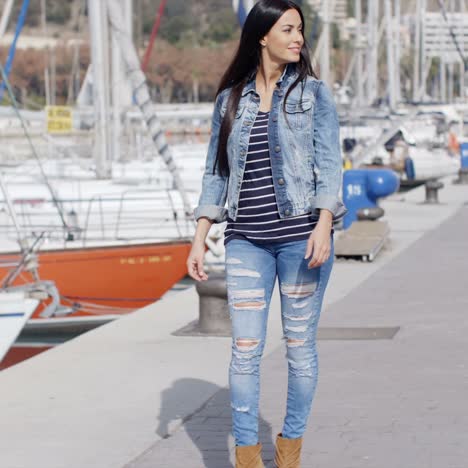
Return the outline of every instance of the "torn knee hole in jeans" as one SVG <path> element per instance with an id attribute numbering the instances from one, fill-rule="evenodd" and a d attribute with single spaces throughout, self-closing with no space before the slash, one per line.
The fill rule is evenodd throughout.
<path id="1" fill-rule="evenodd" d="M 233 308 L 237 310 L 245 309 L 256 310 L 261 310 L 265 308 L 266 304 L 264 299 L 265 293 L 264 289 L 247 289 L 243 290 L 238 290 L 231 293 L 233 305 Z"/>
<path id="2" fill-rule="evenodd" d="M 302 332 L 306 332 L 307 330 L 307 325 L 294 325 L 296 326 L 285 325 L 285 330 L 287 330 L 293 332 L 301 333 Z"/>
<path id="3" fill-rule="evenodd" d="M 265 306 L 265 301 L 242 301 L 238 302 L 235 302 L 233 305 L 234 309 L 238 310 L 241 309 L 247 309 L 262 310 Z"/>
<path id="4" fill-rule="evenodd" d="M 236 341 L 236 346 L 239 351 L 243 351 L 246 352 L 251 351 L 255 349 L 259 346 L 260 341 L 259 339 L 249 338 L 237 338 Z"/>
<path id="5" fill-rule="evenodd" d="M 284 314 L 284 318 L 285 318 L 292 321 L 300 321 L 307 320 L 311 318 L 313 314 L 313 311 L 310 312 L 304 315 L 296 315 Z"/>
<path id="6" fill-rule="evenodd" d="M 288 338 L 287 341 L 287 346 L 290 347 L 298 347 L 304 345 L 306 341 L 306 339 L 302 339 Z"/>
<path id="7" fill-rule="evenodd" d="M 317 282 L 308 282 L 310 283 L 288 284 L 284 284 L 286 283 L 281 284 L 281 292 L 289 298 L 294 299 L 299 299 L 307 297 L 313 295 L 317 287 Z"/>
<path id="8" fill-rule="evenodd" d="M 237 406 L 232 403 L 231 402 L 231 406 L 235 411 L 242 412 L 248 412 L 250 408 L 249 407 L 245 405 L 246 406 L 239 405 L 241 406 Z"/>
<path id="9" fill-rule="evenodd" d="M 233 268 L 229 270 L 228 274 L 232 276 L 249 277 L 253 277 L 258 278 L 262 275 L 256 271 L 251 269 L 243 268 Z"/>
<path id="10" fill-rule="evenodd" d="M 226 264 L 236 264 L 236 265 L 244 263 L 239 259 L 234 257 L 230 257 L 226 259 Z"/>

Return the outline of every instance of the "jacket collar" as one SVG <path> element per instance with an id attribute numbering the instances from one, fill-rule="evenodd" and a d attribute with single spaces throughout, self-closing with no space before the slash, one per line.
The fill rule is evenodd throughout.
<path id="1" fill-rule="evenodd" d="M 276 83 L 280 88 L 284 88 L 288 83 L 292 81 L 291 78 L 297 78 L 296 67 L 296 63 L 288 63 L 285 68 L 282 74 Z M 242 92 L 242 96 L 244 96 L 250 92 L 254 92 L 256 90 L 256 86 L 255 79 L 257 71 L 255 70 L 250 74 L 249 79 L 247 83 L 244 87 Z"/>

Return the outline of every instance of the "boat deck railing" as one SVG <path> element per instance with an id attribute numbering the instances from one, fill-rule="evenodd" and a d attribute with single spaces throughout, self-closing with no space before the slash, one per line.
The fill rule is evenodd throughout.
<path id="1" fill-rule="evenodd" d="M 124 242 L 166 239 L 186 239 L 193 235 L 194 225 L 193 220 L 185 215 L 182 205 L 175 192 L 168 190 L 129 189 L 117 194 L 98 194 L 88 197 L 51 200 L 47 199 L 33 199 L 13 200 L 16 212 L 24 237 L 34 239 L 41 235 L 48 241 L 64 242 L 69 246 L 83 246 L 97 242 L 120 241 Z M 4 201 L 0 200 L 0 237 L 12 239 L 17 238 L 17 233 L 8 215 Z M 65 224 L 61 222 L 56 204 L 61 208 L 64 218 Z"/>

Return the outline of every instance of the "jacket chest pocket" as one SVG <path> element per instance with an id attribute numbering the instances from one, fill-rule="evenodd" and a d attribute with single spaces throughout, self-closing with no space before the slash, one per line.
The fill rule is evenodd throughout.
<path id="1" fill-rule="evenodd" d="M 242 115 L 244 111 L 245 107 L 245 104 L 241 103 L 239 103 L 239 105 L 236 111 L 235 118 L 235 119 L 239 119 Z M 220 112 L 221 118 L 224 118 L 227 108 L 227 103 L 225 103 L 221 108 Z"/>
<path id="2" fill-rule="evenodd" d="M 287 121 L 293 130 L 303 131 L 312 128 L 312 112 L 313 114 L 312 105 L 312 99 L 306 99 L 301 101 L 286 101 L 285 108 Z"/>

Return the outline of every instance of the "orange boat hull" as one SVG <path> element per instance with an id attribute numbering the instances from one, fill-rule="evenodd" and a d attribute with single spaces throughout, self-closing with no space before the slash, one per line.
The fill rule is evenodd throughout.
<path id="1" fill-rule="evenodd" d="M 127 313 L 156 301 L 187 273 L 186 260 L 192 245 L 187 241 L 174 242 L 121 246 L 42 251 L 38 255 L 40 280 L 53 280 L 63 298 L 62 304 L 72 306 L 77 310 L 70 316 Z M 34 281 L 30 274 L 24 273 L 14 282 L 14 286 Z M 2 261 L 19 259 L 18 255 L 6 255 L 0 255 Z M 6 275 L 8 270 L 0 268 L 0 282 Z M 39 318 L 40 308 L 31 318 Z"/>
<path id="2" fill-rule="evenodd" d="M 26 360 L 51 348 L 53 346 L 44 346 L 40 347 L 36 346 L 12 346 L 3 359 L 0 363 L 0 371 L 5 369 L 25 360 Z"/>

